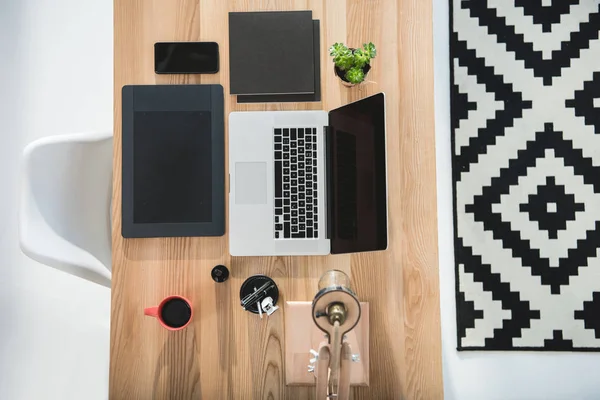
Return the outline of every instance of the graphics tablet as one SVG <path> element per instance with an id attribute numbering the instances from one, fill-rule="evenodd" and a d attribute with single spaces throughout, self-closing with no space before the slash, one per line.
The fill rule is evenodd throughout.
<path id="1" fill-rule="evenodd" d="M 224 234 L 224 106 L 223 89 L 221 85 L 154 85 L 150 86 L 123 86 L 122 93 L 122 233 L 124 238 L 191 236 L 219 236 Z"/>

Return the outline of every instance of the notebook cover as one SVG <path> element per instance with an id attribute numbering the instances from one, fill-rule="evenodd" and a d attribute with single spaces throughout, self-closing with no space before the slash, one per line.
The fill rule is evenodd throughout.
<path id="1" fill-rule="evenodd" d="M 320 20 L 313 20 L 313 38 L 314 60 L 314 72 L 315 92 L 311 94 L 293 94 L 271 95 L 237 95 L 237 103 L 255 103 L 278 102 L 316 102 L 321 101 L 320 53 Z"/>
<path id="2" fill-rule="evenodd" d="M 311 11 L 291 11 L 289 12 L 235 12 L 229 13 L 230 89 L 231 94 L 268 94 L 315 93 L 314 75 L 313 24 Z"/>

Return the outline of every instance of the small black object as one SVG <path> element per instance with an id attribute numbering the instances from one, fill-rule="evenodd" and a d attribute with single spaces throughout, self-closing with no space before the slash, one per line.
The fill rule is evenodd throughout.
<path id="1" fill-rule="evenodd" d="M 240 289 L 240 302 L 242 307 L 247 311 L 257 314 L 259 313 L 257 303 L 261 303 L 266 297 L 271 297 L 273 301 L 273 307 L 277 304 L 279 293 L 278 287 L 270 277 L 263 275 L 255 275 L 248 278 L 242 285 Z"/>
<path id="2" fill-rule="evenodd" d="M 158 74 L 198 74 L 207 73 L 211 74 L 219 72 L 219 48 L 217 43 L 213 42 L 159 42 L 154 45 L 155 65 L 155 72 Z"/>
<path id="3" fill-rule="evenodd" d="M 224 282 L 228 279 L 229 275 L 229 270 L 223 265 L 218 265 L 213 268 L 211 272 L 211 276 L 214 281 L 219 283 Z"/>

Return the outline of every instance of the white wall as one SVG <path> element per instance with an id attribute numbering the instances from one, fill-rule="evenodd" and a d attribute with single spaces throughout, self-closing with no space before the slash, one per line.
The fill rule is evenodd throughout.
<path id="1" fill-rule="evenodd" d="M 436 133 L 439 246 L 440 286 L 445 400 L 507 400 L 511 399 L 535 400 L 579 400 L 600 398 L 600 354 L 521 352 L 456 352 L 456 318 L 454 284 L 452 197 L 450 132 L 449 51 L 448 13 L 450 0 L 434 0 L 434 30 Z"/>
<path id="2" fill-rule="evenodd" d="M 106 399 L 108 391 L 108 358 L 110 293 L 108 289 L 73 277 L 37 263 L 24 256 L 18 247 L 17 216 L 20 154 L 26 144 L 39 137 L 64 133 L 112 129 L 112 0 L 0 0 L 0 184 L 2 188 L 0 199 L 0 399 L 12 400 L 57 399 Z"/>

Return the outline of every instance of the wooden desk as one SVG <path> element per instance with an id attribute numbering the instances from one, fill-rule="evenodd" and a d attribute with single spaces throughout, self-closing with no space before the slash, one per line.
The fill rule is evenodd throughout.
<path id="1" fill-rule="evenodd" d="M 114 74 L 115 130 L 113 208 L 113 263 L 110 382 L 110 400 L 155 399 L 313 399 L 313 388 L 284 386 L 284 309 L 263 320 L 242 310 L 239 305 L 239 286 L 250 274 L 265 273 L 274 278 L 281 290 L 280 305 L 287 300 L 313 300 L 321 273 L 332 268 L 346 270 L 360 299 L 370 303 L 371 317 L 371 387 L 353 389 L 354 399 L 438 399 L 443 398 L 438 279 L 433 92 L 432 1 L 412 0 L 114 0 L 115 69 Z M 162 84 L 221 83 L 225 91 L 226 128 L 228 112 L 239 110 L 331 109 L 382 90 L 386 93 L 387 109 L 390 248 L 384 252 L 347 256 L 309 257 L 236 258 L 228 256 L 228 238 L 168 238 L 124 240 L 121 235 L 121 87 L 126 84 Z M 228 18 L 229 11 L 288 10 L 313 9 L 313 18 L 321 20 L 321 60 L 323 101 L 319 103 L 241 105 L 229 93 Z M 215 75 L 155 76 L 153 66 L 153 43 L 159 41 L 217 41 L 220 47 L 221 71 Z M 369 41 L 376 43 L 378 52 L 366 84 L 348 90 L 334 76 L 327 48 L 337 41 L 356 46 Z M 167 332 L 155 320 L 143 316 L 143 307 L 155 305 L 168 294 L 181 294 L 192 300 L 195 311 L 193 324 L 183 332 Z M 226 283 L 215 284 L 209 275 L 212 266 L 224 263 L 233 274 Z"/>

